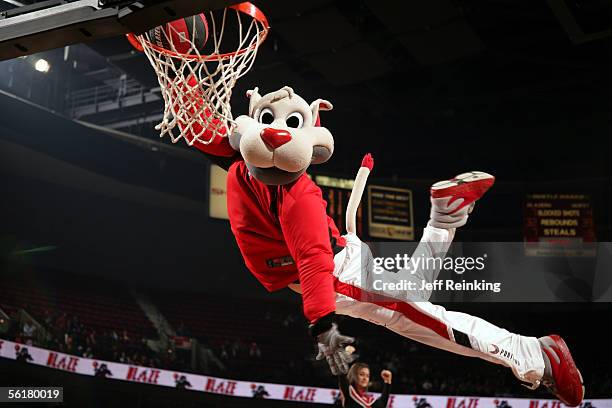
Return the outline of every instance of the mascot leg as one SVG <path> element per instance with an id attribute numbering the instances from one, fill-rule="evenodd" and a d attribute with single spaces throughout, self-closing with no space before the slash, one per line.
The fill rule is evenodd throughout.
<path id="1" fill-rule="evenodd" d="M 373 290 L 373 259 L 369 249 L 355 234 L 349 233 L 346 237 L 348 246 L 335 257 L 336 269 L 334 273 L 337 296 L 337 313 L 359 318 L 384 326 L 401 335 L 429 345 L 463 355 L 481 358 L 491 362 L 508 366 L 521 381 L 536 385 L 543 375 L 545 365 L 538 339 L 514 334 L 476 317 L 462 313 L 449 311 L 428 301 L 431 295 L 431 290 L 383 292 Z M 453 239 L 456 228 L 464 225 L 477 200 L 488 190 L 494 181 L 494 177 L 480 171 L 461 174 L 453 179 L 433 184 L 431 191 L 431 218 L 420 242 L 412 257 L 444 257 Z M 389 275 L 389 279 L 413 281 L 421 289 L 423 281 L 432 282 L 437 278 L 439 270 L 421 268 L 416 271 L 400 271 L 396 274 Z"/>
<path id="2" fill-rule="evenodd" d="M 399 291 L 375 291 L 372 284 L 375 278 L 373 258 L 370 249 L 348 230 L 346 248 L 336 255 L 334 277 L 337 313 L 359 318 L 384 326 L 401 335 L 431 346 L 466 356 L 476 357 L 509 367 L 520 381 L 530 384 L 535 389 L 542 383 L 565 404 L 572 407 L 580 404 L 584 395 L 582 378 L 563 339 L 556 335 L 538 338 L 519 335 L 496 326 L 480 318 L 463 313 L 448 311 L 443 307 L 430 303 L 431 290 Z M 453 179 L 433 184 L 431 191 L 432 210 L 431 217 L 422 239 L 413 256 L 445 257 L 457 227 L 464 225 L 476 202 L 493 183 L 494 177 L 482 172 L 472 172 L 460 175 Z M 413 280 L 418 288 L 422 282 L 433 282 L 440 270 L 418 270 L 413 273 L 399 271 L 393 279 Z"/>
<path id="3" fill-rule="evenodd" d="M 492 175 L 478 171 L 461 174 L 452 179 L 438 182 L 431 187 L 431 206 L 430 219 L 424 231 L 420 243 L 412 255 L 412 259 L 433 259 L 441 262 L 433 262 L 434 268 L 427 268 L 423 265 L 415 270 L 400 270 L 395 274 L 385 277 L 396 282 L 413 282 L 415 290 L 410 290 L 410 301 L 427 301 L 431 296 L 433 286 L 425 286 L 424 283 L 431 283 L 437 279 L 443 261 L 454 237 L 457 228 L 466 224 L 469 215 L 474 208 L 476 201 L 482 197 L 493 184 L 495 179 Z"/>
<path id="4" fill-rule="evenodd" d="M 372 323 L 384 326 L 401 335 L 431 346 L 467 356 L 478 357 L 485 360 L 510 367 L 519 380 L 535 385 L 540 381 L 544 372 L 544 360 L 538 338 L 521 336 L 498 327 L 479 318 L 463 313 L 448 311 L 444 308 L 424 300 L 417 300 L 403 291 L 403 300 L 397 293 L 374 291 L 367 275 L 371 275 L 371 270 L 364 273 L 361 267 L 363 259 L 371 258 L 370 249 L 353 234 L 346 235 L 347 247 L 336 255 L 335 287 L 336 293 L 336 313 L 366 320 Z M 420 293 L 416 294 L 428 297 L 430 292 Z"/>
<path id="5" fill-rule="evenodd" d="M 336 286 L 337 296 L 337 313 L 363 319 L 385 327 L 403 336 L 440 349 L 467 356 L 476 357 L 511 368 L 514 374 L 519 380 L 536 386 L 543 377 L 545 365 L 540 343 L 537 338 L 518 335 L 496 326 L 480 318 L 463 313 L 448 311 L 443 307 L 427 302 L 403 302 L 367 301 L 368 294 L 356 287 L 338 281 Z M 379 296 L 374 295 L 374 300 Z"/>

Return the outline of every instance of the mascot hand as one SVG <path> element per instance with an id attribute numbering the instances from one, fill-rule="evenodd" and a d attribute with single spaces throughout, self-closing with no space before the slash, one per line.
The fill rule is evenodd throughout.
<path id="1" fill-rule="evenodd" d="M 354 361 L 356 356 L 346 351 L 345 346 L 354 342 L 354 338 L 340 334 L 337 325 L 334 323 L 330 329 L 322 333 L 317 336 L 318 348 L 318 354 L 316 357 L 317 360 L 321 360 L 326 359 L 327 362 L 333 375 L 347 374 L 350 363 Z"/>

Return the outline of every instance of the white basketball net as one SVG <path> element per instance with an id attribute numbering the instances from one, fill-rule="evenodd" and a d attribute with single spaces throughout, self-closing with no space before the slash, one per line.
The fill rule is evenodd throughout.
<path id="1" fill-rule="evenodd" d="M 230 101 L 232 90 L 237 80 L 250 70 L 254 62 L 260 44 L 264 41 L 269 28 L 263 14 L 249 3 L 241 3 L 215 12 L 211 11 L 205 13 L 208 24 L 207 55 L 200 54 L 198 48 L 192 39 L 198 37 L 194 34 L 179 45 L 190 48 L 186 53 L 183 47 L 179 52 L 167 37 L 171 49 L 164 49 L 155 44 L 149 32 L 132 37 L 131 43 L 135 37 L 157 74 L 165 106 L 162 120 L 155 128 L 160 131 L 160 138 L 168 134 L 174 144 L 183 137 L 190 146 L 197 141 L 206 144 L 211 143 L 216 135 L 225 136 L 230 134 L 235 123 L 231 112 Z M 238 31 L 231 50 L 227 50 L 228 44 L 223 49 L 223 40 L 230 30 Z M 168 36 L 165 29 L 162 34 Z M 173 26 L 167 25 L 171 30 Z"/>

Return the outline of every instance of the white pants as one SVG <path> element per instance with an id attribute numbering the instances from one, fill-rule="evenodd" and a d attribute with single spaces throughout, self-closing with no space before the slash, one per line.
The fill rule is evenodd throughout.
<path id="1" fill-rule="evenodd" d="M 532 384 L 541 379 L 544 371 L 544 362 L 540 346 L 537 338 L 518 335 L 496 326 L 482 319 L 464 313 L 448 311 L 444 308 L 428 302 L 431 292 L 423 291 L 417 293 L 420 300 L 415 299 L 415 294 L 404 294 L 405 298 L 400 300 L 397 292 L 390 293 L 391 297 L 387 299 L 381 298 L 379 290 L 375 293 L 369 292 L 364 282 L 364 274 L 372 273 L 372 263 L 366 260 L 373 258 L 369 249 L 354 233 L 345 236 L 348 245 L 334 257 L 335 269 L 336 313 L 366 320 L 385 327 L 401 335 L 431 346 L 467 356 L 478 357 L 488 361 L 510 367 L 519 380 Z M 419 254 L 444 257 L 454 235 L 454 230 L 439 229 L 429 226 L 425 228 L 423 237 L 413 256 Z M 399 273 L 397 278 L 418 280 L 418 287 L 423 279 L 430 282 L 436 279 L 438 271 L 425 271 L 419 270 L 414 273 Z M 363 269 L 361 265 L 365 262 L 367 266 Z"/>

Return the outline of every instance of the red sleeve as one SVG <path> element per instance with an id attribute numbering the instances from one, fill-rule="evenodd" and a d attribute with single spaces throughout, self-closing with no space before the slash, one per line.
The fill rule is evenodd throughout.
<path id="1" fill-rule="evenodd" d="M 304 184 L 299 182 L 290 188 L 285 196 L 281 207 L 279 219 L 285 240 L 291 255 L 296 263 L 302 292 L 304 314 L 309 322 L 313 323 L 323 316 L 335 311 L 335 293 L 333 285 L 333 275 L 334 265 L 325 203 L 318 188 L 299 188 Z"/>
<path id="2" fill-rule="evenodd" d="M 226 128 L 223 128 L 218 131 L 223 136 L 216 135 L 210 143 L 206 144 L 197 139 L 193 146 L 204 153 L 216 156 L 231 157 L 238 153 L 230 146 Z M 200 135 L 199 139 L 210 140 L 213 134 L 211 129 L 207 129 L 202 133 L 202 127 L 199 123 L 195 123 L 188 129 L 186 129 L 186 124 L 179 120 L 178 125 L 186 141 L 190 143 L 194 139 L 194 134 Z M 193 89 L 196 84 L 195 78 L 192 75 L 188 80 L 187 86 L 185 86 L 181 101 L 185 104 L 189 104 L 190 100 L 197 99 L 197 102 L 186 106 L 194 106 L 189 109 L 193 114 L 196 110 L 195 106 L 200 106 L 204 102 L 198 95 L 194 95 L 195 92 L 189 92 L 189 88 Z M 210 121 L 212 130 L 219 127 L 220 119 L 214 118 Z M 200 116 L 211 117 L 211 112 L 208 106 Z M 173 108 L 176 113 L 176 108 Z"/>
<path id="3" fill-rule="evenodd" d="M 215 136 L 211 143 L 205 144 L 199 141 L 199 140 L 194 143 L 193 146 L 202 152 L 216 156 L 226 157 L 230 157 L 234 156 L 237 152 L 233 149 L 229 143 L 228 137 Z M 203 137 L 207 138 L 206 133 L 210 133 L 210 131 L 206 131 Z M 196 124 L 194 127 L 200 126 Z"/>

